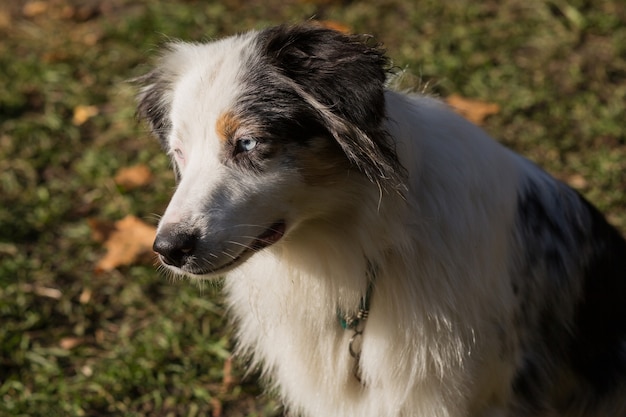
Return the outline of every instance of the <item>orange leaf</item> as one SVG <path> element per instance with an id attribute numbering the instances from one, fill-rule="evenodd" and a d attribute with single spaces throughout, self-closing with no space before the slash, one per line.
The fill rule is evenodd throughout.
<path id="1" fill-rule="evenodd" d="M 62 338 L 59 344 L 61 348 L 66 350 L 70 350 L 78 346 L 83 343 L 83 339 L 75 337 L 64 337 L 66 338 Z"/>
<path id="2" fill-rule="evenodd" d="M 333 30 L 346 34 L 352 33 L 350 27 L 340 22 L 331 20 L 323 20 L 316 22 L 319 24 L 324 27 Z"/>
<path id="3" fill-rule="evenodd" d="M 48 5 L 46 1 L 33 1 L 25 3 L 22 9 L 22 12 L 25 17 L 32 17 L 40 15 L 46 13 L 48 10 Z"/>
<path id="4" fill-rule="evenodd" d="M 13 22 L 12 20 L 13 20 L 10 13 L 6 10 L 0 9 L 0 29 L 7 29 L 11 27 Z"/>
<path id="5" fill-rule="evenodd" d="M 572 187 L 579 190 L 585 189 L 588 185 L 587 181 L 582 175 L 578 174 L 574 174 L 565 178 L 565 181 Z"/>
<path id="6" fill-rule="evenodd" d="M 146 165 L 140 164 L 135 166 L 119 169 L 114 178 L 115 183 L 127 190 L 131 190 L 148 184 L 152 181 L 152 174 L 149 168 Z"/>
<path id="7" fill-rule="evenodd" d="M 230 391 L 231 387 L 233 386 L 235 382 L 232 371 L 233 371 L 233 357 L 229 356 L 224 363 L 223 370 L 223 374 L 221 390 L 222 393 L 226 393 Z"/>
<path id="8" fill-rule="evenodd" d="M 214 417 L 222 417 L 223 409 L 223 405 L 219 398 L 213 397 L 210 400 L 210 402 L 212 407 L 212 411 L 211 416 Z"/>
<path id="9" fill-rule="evenodd" d="M 134 216 L 128 216 L 116 222 L 115 223 L 115 229 L 104 243 L 106 250 L 106 254 L 98 262 L 95 268 L 97 272 L 103 272 L 112 270 L 118 267 L 137 263 L 147 255 L 152 253 L 152 244 L 154 240 L 156 232 L 155 227 L 144 222 Z"/>
<path id="10" fill-rule="evenodd" d="M 92 290 L 87 288 L 84 288 L 79 297 L 79 302 L 82 304 L 87 304 L 91 300 L 92 294 Z"/>
<path id="11" fill-rule="evenodd" d="M 487 117 L 491 115 L 496 114 L 501 110 L 498 104 L 485 102 L 479 100 L 469 99 L 456 94 L 454 94 L 445 99 L 448 105 L 461 115 L 470 121 L 478 125 L 482 124 Z"/>
<path id="12" fill-rule="evenodd" d="M 98 114 L 100 112 L 96 106 L 91 106 L 79 105 L 74 108 L 72 123 L 77 126 L 79 126 L 83 124 L 92 117 Z"/>

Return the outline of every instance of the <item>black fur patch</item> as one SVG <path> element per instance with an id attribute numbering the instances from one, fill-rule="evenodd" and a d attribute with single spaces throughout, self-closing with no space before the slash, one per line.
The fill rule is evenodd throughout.
<path id="1" fill-rule="evenodd" d="M 590 252 L 584 264 L 584 284 L 582 297 L 577 306 L 574 322 L 573 339 L 570 347 L 572 364 L 575 370 L 586 379 L 597 392 L 604 393 L 614 387 L 617 381 L 626 377 L 626 243 L 618 231 L 607 223 L 603 216 L 587 201 L 583 202 L 591 217 L 589 238 L 587 245 Z"/>
<path id="2" fill-rule="evenodd" d="M 263 88 L 282 91 L 281 98 L 287 100 L 279 108 L 306 106 L 309 121 L 317 121 L 339 144 L 350 161 L 372 180 L 386 187 L 396 188 L 403 183 L 404 171 L 398 161 L 394 146 L 383 127 L 385 111 L 384 85 L 386 77 L 387 60 L 382 50 L 376 45 L 368 45 L 363 37 L 346 35 L 339 32 L 313 25 L 276 26 L 261 32 L 258 43 L 266 64 L 272 70 L 268 73 L 251 71 L 255 80 L 248 84 L 254 89 Z M 261 100 L 270 108 L 276 104 L 262 95 L 252 98 L 257 101 Z M 304 95 L 313 98 L 323 109 L 313 107 Z M 307 123 L 307 119 L 295 119 L 301 122 Z"/>
<path id="3" fill-rule="evenodd" d="M 522 363 L 513 384 L 513 390 L 523 402 L 519 406 L 526 411 L 555 410 L 562 412 L 579 407 L 587 407 L 590 411 L 626 379 L 626 243 L 617 230 L 608 224 L 602 215 L 576 192 L 563 184 L 545 178 L 539 183 L 527 183 L 520 192 L 516 226 L 524 253 L 516 270 L 522 272 L 513 275 L 516 280 L 513 285 L 519 289 L 517 328 L 521 341 Z"/>

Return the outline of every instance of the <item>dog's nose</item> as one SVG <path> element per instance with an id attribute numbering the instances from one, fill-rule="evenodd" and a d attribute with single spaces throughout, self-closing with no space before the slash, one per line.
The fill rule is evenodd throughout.
<path id="1" fill-rule="evenodd" d="M 197 236 L 193 233 L 181 231 L 167 225 L 158 232 L 153 245 L 153 250 L 160 255 L 161 260 L 166 264 L 178 267 L 182 267 L 188 258 L 193 255 L 196 246 Z"/>

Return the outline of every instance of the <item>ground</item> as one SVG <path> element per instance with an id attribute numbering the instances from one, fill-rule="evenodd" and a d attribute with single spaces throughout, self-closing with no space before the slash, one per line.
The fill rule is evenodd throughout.
<path id="1" fill-rule="evenodd" d="M 231 359 L 232 344 L 217 285 L 199 286 L 169 279 L 156 270 L 153 258 L 137 252 L 130 260 L 104 262 L 115 225 L 138 223 L 154 227 L 175 185 L 168 161 L 142 124 L 134 118 L 134 85 L 127 81 L 146 71 L 159 46 L 168 39 L 204 40 L 277 23 L 317 19 L 345 30 L 369 33 L 384 43 L 397 71 L 406 71 L 401 86 L 445 98 L 473 99 L 469 107 L 493 109 L 478 120 L 497 140 L 523 153 L 576 188 L 604 211 L 615 225 L 626 231 L 626 134 L 626 4 L 622 0 L 566 1 L 489 0 L 481 2 L 458 0 L 446 2 L 406 0 L 357 1 L 328 0 L 199 1 L 63 0 L 34 1 L 14 0 L 0 4 L 0 342 L 0 415 L 23 416 L 269 416 L 282 414 L 276 401 L 258 387 L 254 373 L 244 379 L 245 362 Z M 127 168 L 148 173 L 134 184 L 122 181 L 118 175 Z"/>

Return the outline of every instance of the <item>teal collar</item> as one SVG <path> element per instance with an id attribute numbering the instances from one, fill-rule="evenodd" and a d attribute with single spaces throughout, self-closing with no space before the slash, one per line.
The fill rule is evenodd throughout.
<path id="1" fill-rule="evenodd" d="M 357 310 L 356 314 L 350 314 L 338 309 L 337 312 L 337 316 L 340 326 L 345 330 L 350 330 L 363 326 L 359 326 L 368 319 L 371 298 L 375 281 L 378 273 L 378 269 L 376 265 L 369 260 L 367 260 L 367 265 L 366 274 L 368 285 L 365 296 L 361 297 L 358 310 Z"/>
<path id="2" fill-rule="evenodd" d="M 338 309 L 337 316 L 340 326 L 345 330 L 349 330 L 353 332 L 348 344 L 348 349 L 350 356 L 354 359 L 353 374 L 358 381 L 364 385 L 361 376 L 360 359 L 362 338 L 365 327 L 365 323 L 368 318 L 369 314 L 370 305 L 375 279 L 377 275 L 377 269 L 374 264 L 368 261 L 367 268 L 367 276 L 368 286 L 365 295 L 360 299 L 358 311 L 354 314 L 348 314 Z"/>
<path id="3" fill-rule="evenodd" d="M 350 330 L 354 329 L 367 319 L 369 314 L 370 302 L 371 297 L 373 288 L 373 282 L 370 278 L 365 296 L 360 299 L 359 307 L 356 314 L 349 314 L 342 311 L 338 309 L 337 313 L 337 317 L 340 325 L 344 330 Z"/>

